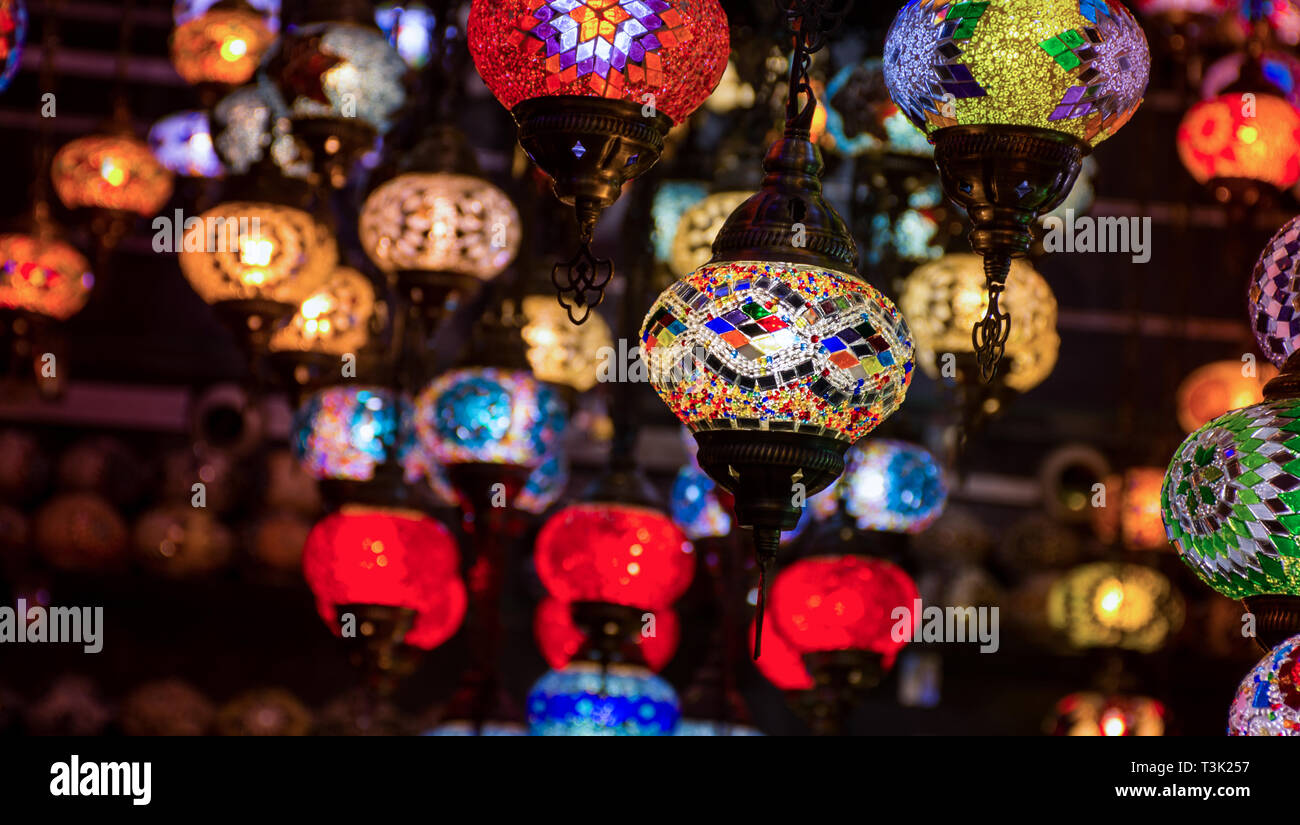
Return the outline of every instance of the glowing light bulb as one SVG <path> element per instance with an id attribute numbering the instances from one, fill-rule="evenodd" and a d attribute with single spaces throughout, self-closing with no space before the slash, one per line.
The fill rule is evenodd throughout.
<path id="1" fill-rule="evenodd" d="M 221 58 L 229 62 L 234 62 L 239 60 L 247 54 L 248 48 L 247 42 L 241 38 L 229 38 L 222 43 L 220 50 Z"/>
<path id="2" fill-rule="evenodd" d="M 302 303 L 300 311 L 304 318 L 314 321 L 329 312 L 332 308 L 332 302 L 329 295 L 325 294 L 317 294 L 310 297 Z"/>
<path id="3" fill-rule="evenodd" d="M 112 157 L 107 157 L 102 161 L 100 171 L 101 177 L 111 185 L 115 187 L 119 187 L 125 182 L 126 172 L 124 168 Z"/>
<path id="4" fill-rule="evenodd" d="M 1103 590 L 1100 596 L 1099 601 L 1100 610 L 1106 614 L 1114 614 L 1118 612 L 1124 600 L 1124 594 L 1122 586 L 1117 583 L 1112 583 Z"/>
<path id="5" fill-rule="evenodd" d="M 1106 736 L 1122 736 L 1126 733 L 1127 727 L 1122 715 L 1119 711 L 1111 709 L 1104 714 L 1101 724 L 1102 733 Z"/>
<path id="6" fill-rule="evenodd" d="M 274 248 L 274 242 L 265 238 L 243 238 L 240 242 L 240 259 L 242 264 L 249 266 L 266 266 L 270 264 Z"/>
<path id="7" fill-rule="evenodd" d="M 1259 133 L 1255 127 L 1247 125 L 1243 125 L 1238 130 L 1237 135 L 1239 140 L 1244 144 L 1249 145 L 1255 143 L 1258 137 Z"/>

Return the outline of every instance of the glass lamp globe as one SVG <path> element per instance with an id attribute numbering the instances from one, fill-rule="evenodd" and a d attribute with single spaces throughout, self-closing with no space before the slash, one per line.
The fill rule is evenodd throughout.
<path id="1" fill-rule="evenodd" d="M 435 30 L 437 22 L 433 12 L 419 2 L 411 3 L 403 1 L 380 3 L 375 10 L 375 22 L 411 69 L 419 69 L 428 64 L 432 53 Z"/>
<path id="2" fill-rule="evenodd" d="M 559 450 L 550 454 L 529 474 L 514 503 L 515 508 L 523 512 L 538 515 L 542 514 L 560 499 L 566 489 L 569 479 L 569 466 L 567 460 Z"/>
<path id="3" fill-rule="evenodd" d="M 526 321 L 521 331 L 530 368 L 538 380 L 570 388 L 579 393 L 588 391 L 596 385 L 604 354 L 613 351 L 614 344 L 610 328 L 599 315 L 593 313 L 584 324 L 576 326 L 552 295 L 529 295 L 522 300 L 522 310 Z"/>
<path id="4" fill-rule="evenodd" d="M 670 180 L 661 183 L 655 193 L 651 207 L 651 217 L 653 225 L 653 240 L 656 260 L 665 264 L 669 262 L 678 226 L 685 211 L 708 196 L 709 186 L 703 182 L 684 180 Z"/>
<path id="5" fill-rule="evenodd" d="M 1129 120 L 1141 102 L 1147 85 L 1150 57 L 1143 31 L 1131 14 L 1115 0 L 996 0 L 953 4 L 940 14 L 932 0 L 909 0 L 895 19 L 886 39 L 883 71 L 893 99 L 917 127 L 929 133 L 955 125 L 1006 125 L 1058 131 L 1094 145 L 1111 136 Z"/>
<path id="6" fill-rule="evenodd" d="M 493 279 L 513 261 L 518 251 L 521 237 L 520 215 L 505 192 L 483 178 L 464 174 L 410 172 L 383 183 L 370 194 L 362 209 L 359 226 L 362 245 L 373 262 L 382 269 L 396 271 L 409 270 L 452 273 L 484 281 Z"/>
<path id="7" fill-rule="evenodd" d="M 282 315 L 288 315 L 327 280 L 336 267 L 337 249 L 331 232 L 305 210 L 264 202 L 230 201 L 218 205 L 201 214 L 193 227 L 187 227 L 179 260 L 182 272 L 200 297 L 210 304 L 241 302 L 267 302 L 285 307 Z"/>
<path id="8" fill-rule="evenodd" d="M 197 16 L 177 25 L 171 37 L 170 51 L 172 63 L 182 78 L 191 85 L 210 84 L 233 86 L 247 82 L 253 75 L 264 53 L 274 41 L 274 34 L 264 16 L 245 2 L 223 0 Z"/>
<path id="9" fill-rule="evenodd" d="M 1233 410 L 1255 405 L 1263 402 L 1263 386 L 1277 374 L 1277 369 L 1268 364 L 1258 365 L 1236 360 L 1224 360 L 1203 365 L 1189 374 L 1178 386 L 1176 400 L 1179 425 L 1188 433 Z"/>
<path id="10" fill-rule="evenodd" d="M 160 163 L 174 174 L 186 177 L 214 178 L 224 176 L 225 170 L 214 148 L 210 129 L 208 113 L 202 110 L 190 110 L 175 113 L 159 120 L 150 129 L 147 140 L 151 150 Z"/>
<path id="11" fill-rule="evenodd" d="M 40 233 L 35 235 L 21 234 L 0 234 L 0 309 L 19 310 L 64 321 L 79 311 L 87 301 L 95 280 L 88 262 L 72 245 Z"/>
<path id="12" fill-rule="evenodd" d="M 1051 726 L 1054 736 L 1163 736 L 1166 728 L 1166 711 L 1162 703 L 1148 697 L 1124 695 L 1108 696 L 1094 692 L 1079 692 L 1063 697 L 1057 704 Z"/>
<path id="13" fill-rule="evenodd" d="M 547 97 L 590 97 L 624 101 L 640 109 L 650 95 L 656 109 L 678 124 L 702 104 L 721 78 L 726 66 L 729 47 L 727 18 L 717 0 L 504 0 L 474 0 L 469 21 L 469 40 L 474 62 L 486 85 L 503 105 L 512 110 L 523 101 Z"/>
<path id="14" fill-rule="evenodd" d="M 1107 544 L 1118 542 L 1128 550 L 1163 550 L 1168 546 L 1161 514 L 1161 490 L 1165 475 L 1158 467 L 1131 467 L 1123 473 L 1110 476 L 1103 481 L 1106 494 L 1105 506 L 1091 508 L 1091 520 L 1098 537 Z"/>
<path id="15" fill-rule="evenodd" d="M 670 495 L 670 510 L 673 520 L 678 523 L 692 541 L 708 538 L 727 536 L 731 531 L 732 519 L 729 511 L 720 500 L 716 484 L 693 460 L 681 468 L 674 481 Z"/>
<path id="16" fill-rule="evenodd" d="M 339 267 L 319 289 L 304 299 L 290 320 L 273 333 L 269 347 L 272 352 L 308 352 L 334 356 L 359 352 L 369 340 L 369 322 L 376 309 L 374 288 L 370 280 L 359 272 L 349 267 Z"/>
<path id="17" fill-rule="evenodd" d="M 851 448 L 846 458 L 846 470 L 837 487 L 838 493 L 859 529 L 913 534 L 923 531 L 939 517 L 947 503 L 948 491 L 942 469 L 926 449 L 906 442 L 883 439 L 869 439 Z"/>
<path id="18" fill-rule="evenodd" d="M 898 651 L 907 643 L 891 633 L 898 620 L 893 615 L 896 608 L 906 608 L 910 613 L 919 597 L 913 580 L 899 567 L 882 559 L 858 556 L 821 556 L 802 558 L 780 571 L 772 588 L 772 611 L 777 633 L 801 654 L 852 650 L 878 654 L 885 669 L 891 668 Z"/>
<path id="19" fill-rule="evenodd" d="M 1053 584 L 1047 595 L 1047 616 L 1049 624 L 1075 648 L 1112 647 L 1150 653 L 1160 648 L 1181 628 L 1184 617 L 1184 600 L 1168 579 L 1156 570 L 1144 566 L 1106 562 L 1098 562 L 1074 567 Z"/>
<path id="20" fill-rule="evenodd" d="M 175 0 L 172 9 L 173 22 L 178 27 L 200 17 L 215 7 L 222 7 L 230 4 L 221 0 Z M 242 4 L 254 10 L 263 18 L 266 28 L 273 34 L 280 30 L 281 0 L 243 0 Z"/>
<path id="21" fill-rule="evenodd" d="M 242 175 L 250 172 L 255 165 L 268 157 L 285 177 L 304 179 L 309 176 L 310 170 L 291 134 L 289 119 L 273 113 L 264 90 L 255 84 L 235 90 L 218 101 L 211 111 L 210 124 L 213 148 L 222 164 L 231 174 Z"/>
<path id="22" fill-rule="evenodd" d="M 459 583 L 459 554 L 453 536 L 442 524 L 420 512 L 350 505 L 318 522 L 309 535 L 303 551 L 303 572 L 323 619 L 338 632 L 335 609 L 341 606 L 370 605 L 412 610 L 417 616 L 410 632 L 427 636 L 451 623 L 453 632 L 465 612 L 463 583 L 457 599 L 453 582 Z M 429 620 L 436 620 L 438 628 L 430 627 Z"/>
<path id="23" fill-rule="evenodd" d="M 909 321 L 916 346 L 917 362 L 928 377 L 938 380 L 941 375 L 942 359 L 945 354 L 974 354 L 974 346 L 970 331 L 987 310 L 989 299 L 985 291 L 984 261 L 977 255 L 958 252 L 920 266 L 905 280 L 898 305 Z M 1028 392 L 1048 377 L 1056 364 L 1060 343 L 1057 327 L 1057 302 L 1046 280 L 1027 262 L 1018 258 L 1012 264 L 1005 291 L 998 300 L 1011 316 L 1011 328 L 1006 342 L 1005 363 L 1002 372 L 1007 386 L 1019 392 Z"/>
<path id="24" fill-rule="evenodd" d="M 491 368 L 458 368 L 444 374 L 429 384 L 416 399 L 416 429 L 421 444 L 437 462 L 443 465 L 481 463 L 535 467 L 553 450 L 565 426 L 564 406 L 555 390 L 526 372 Z"/>
<path id="25" fill-rule="evenodd" d="M 538 605 L 534 615 L 534 636 L 543 657 L 552 668 L 558 670 L 569 664 L 582 649 L 588 638 L 574 621 L 570 604 L 553 596 L 546 596 Z M 680 640 L 680 621 L 675 610 L 665 607 L 655 609 L 655 635 L 636 634 L 636 644 L 648 667 L 655 672 L 660 672 L 674 656 Z"/>
<path id="26" fill-rule="evenodd" d="M 769 633 L 764 645 L 763 655 L 754 661 L 755 666 L 768 681 L 782 691 L 807 691 L 813 689 L 814 685 L 813 679 L 801 657 L 801 652 L 784 639 L 779 632 Z M 749 637 L 751 644 L 755 634 L 755 623 L 751 622 L 749 629 Z"/>
<path id="27" fill-rule="evenodd" d="M 1215 189 L 1217 198 L 1227 201 L 1233 195 L 1232 188 L 1238 182 L 1263 183 L 1282 191 L 1300 181 L 1300 113 L 1286 99 L 1260 92 L 1248 106 L 1241 93 L 1229 93 L 1195 104 L 1185 115 L 1178 129 L 1177 144 L 1180 160 L 1194 179 Z"/>
<path id="28" fill-rule="evenodd" d="M 51 179 L 61 201 L 68 209 L 91 208 L 153 216 L 165 204 L 172 194 L 173 174 L 155 158 L 147 144 L 127 135 L 93 135 L 75 139 L 62 147 L 55 155 L 51 167 Z"/>
<path id="29" fill-rule="evenodd" d="M 1293 473 L 1300 453 L 1285 435 L 1300 427 L 1300 400 L 1277 400 L 1234 411 L 1213 420 L 1188 436 L 1175 453 L 1165 476 L 1161 501 L 1167 534 L 1185 563 L 1209 586 L 1232 599 L 1276 595 L 1300 596 L 1300 558 L 1295 539 L 1300 526 L 1300 479 Z"/>
<path id="30" fill-rule="evenodd" d="M 669 683 L 640 665 L 612 664 L 603 669 L 599 664 L 584 661 L 571 664 L 562 669 L 549 671 L 534 684 L 526 701 L 531 734 L 535 736 L 561 736 L 672 735 L 680 716 L 679 698 Z"/>
<path id="31" fill-rule="evenodd" d="M 1275 91 L 1281 93 L 1293 106 L 1300 105 L 1300 59 L 1285 52 L 1265 49 L 1256 59 L 1263 76 L 1276 87 Z M 1242 79 L 1243 71 L 1251 64 L 1247 52 L 1235 52 L 1217 60 L 1205 70 L 1201 88 L 1201 98 L 1206 99 L 1215 98 L 1232 89 Z"/>
<path id="32" fill-rule="evenodd" d="M 405 466 L 414 459 L 415 441 L 410 425 L 413 416 L 411 402 L 393 390 L 379 387 L 357 387 L 344 385 L 324 388 L 309 396 L 295 413 L 291 442 L 294 455 L 307 473 L 318 480 L 372 481 L 379 467 L 390 457 Z"/>
<path id="33" fill-rule="evenodd" d="M 23 0 L 0 0 L 0 93 L 7 88 L 18 71 L 26 37 L 28 22 L 27 10 Z"/>
<path id="34" fill-rule="evenodd" d="M 1248 294 L 1249 319 L 1258 345 L 1267 358 L 1280 367 L 1295 350 L 1300 340 L 1300 230 L 1300 216 L 1286 223 L 1270 240 L 1258 259 L 1252 274 Z"/>
<path id="35" fill-rule="evenodd" d="M 533 560 L 540 580 L 551 594 L 567 602 L 584 601 L 623 605 L 648 610 L 669 606 L 685 592 L 694 575 L 695 559 L 692 546 L 684 533 L 668 516 L 649 508 L 629 505 L 580 503 L 565 508 L 550 518 L 538 533 Z"/>
<path id="36" fill-rule="evenodd" d="M 912 376 L 912 339 L 906 322 L 889 300 L 866 283 L 840 272 L 796 264 L 734 262 L 705 265 L 663 291 L 647 315 L 641 331 L 642 355 L 655 391 L 694 434 L 737 429 L 809 433 L 853 444 L 900 406 Z"/>
<path id="37" fill-rule="evenodd" d="M 838 155 L 853 156 L 874 153 L 932 158 L 935 150 L 924 135 L 916 130 L 901 109 L 888 99 L 885 89 L 883 60 L 872 58 L 857 64 L 847 65 L 840 69 L 826 86 L 826 131 L 833 149 Z"/>
<path id="38" fill-rule="evenodd" d="M 1232 736 L 1300 736 L 1300 678 L 1300 636 L 1293 636 L 1272 649 L 1241 682 L 1230 709 L 1227 733 Z"/>
<path id="39" fill-rule="evenodd" d="M 674 232 L 669 260 L 669 269 L 676 276 L 681 277 L 708 263 L 712 256 L 712 245 L 717 234 L 733 211 L 751 197 L 754 193 L 737 191 L 712 193 L 684 211 Z"/>

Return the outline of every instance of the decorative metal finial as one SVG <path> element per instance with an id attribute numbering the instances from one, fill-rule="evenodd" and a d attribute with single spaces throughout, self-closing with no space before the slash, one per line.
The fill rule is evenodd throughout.
<path id="1" fill-rule="evenodd" d="M 986 383 L 991 383 L 1004 356 L 1011 326 L 1011 318 L 999 305 L 999 298 L 1005 290 L 1011 262 L 1010 256 L 996 252 L 990 252 L 984 258 L 988 306 L 985 316 L 973 327 L 972 338 L 982 379 Z"/>

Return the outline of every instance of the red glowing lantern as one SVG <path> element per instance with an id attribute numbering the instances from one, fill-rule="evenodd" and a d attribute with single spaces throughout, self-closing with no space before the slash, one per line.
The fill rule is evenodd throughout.
<path id="1" fill-rule="evenodd" d="M 694 549 L 680 528 L 667 516 L 650 508 L 616 504 L 576 504 L 559 511 L 544 525 L 538 535 L 535 552 L 535 564 L 542 583 L 552 595 L 564 601 L 603 602 L 645 609 L 666 608 L 686 591 L 694 575 Z"/>
<path id="2" fill-rule="evenodd" d="M 406 643 L 427 649 L 444 641 L 455 631 L 465 613 L 467 598 L 458 574 L 459 554 L 452 534 L 436 520 L 414 511 L 354 506 L 348 506 L 316 523 L 303 548 L 303 573 L 316 598 L 318 610 L 326 623 L 337 630 L 336 608 L 343 605 L 366 605 L 415 610 L 415 623 L 407 634 Z"/>
<path id="3" fill-rule="evenodd" d="M 1177 146 L 1183 164 L 1198 182 L 1216 187 L 1216 196 L 1226 201 L 1233 195 L 1232 182 L 1267 183 L 1280 190 L 1293 186 L 1300 178 L 1300 113 L 1283 98 L 1265 92 L 1247 97 L 1242 93 L 1228 93 L 1196 104 L 1184 116 L 1177 135 Z"/>
<path id="4" fill-rule="evenodd" d="M 811 690 L 814 686 L 814 682 L 798 651 L 777 632 L 765 634 L 762 654 L 755 662 L 756 667 L 765 678 L 776 687 L 784 691 L 800 691 Z M 755 626 L 752 620 L 749 629 L 749 645 L 754 644 Z"/>
<path id="5" fill-rule="evenodd" d="M 894 564 L 880 559 L 856 556 L 803 558 L 781 571 L 772 586 L 771 608 L 778 633 L 801 653 L 847 650 L 867 651 L 880 654 L 885 668 L 892 666 L 893 659 L 906 642 L 894 638 L 893 629 L 898 621 L 894 610 L 906 607 L 909 619 L 919 597 L 915 584 L 905 572 Z"/>
<path id="6" fill-rule="evenodd" d="M 678 123 L 701 105 L 722 77 L 730 48 L 727 18 L 717 0 L 474 0 L 469 21 L 469 41 L 475 64 L 489 89 L 507 109 L 531 98 L 562 96 L 600 97 L 630 102 L 638 108 L 648 103 Z"/>
<path id="7" fill-rule="evenodd" d="M 534 621 L 534 634 L 543 657 L 553 669 L 559 670 L 566 666 L 581 649 L 586 637 L 574 622 L 569 603 L 553 597 L 546 597 L 537 606 Z M 637 642 L 651 671 L 659 672 L 674 656 L 680 640 L 680 623 L 676 612 L 670 608 L 660 608 L 655 611 L 655 636 L 637 635 Z"/>

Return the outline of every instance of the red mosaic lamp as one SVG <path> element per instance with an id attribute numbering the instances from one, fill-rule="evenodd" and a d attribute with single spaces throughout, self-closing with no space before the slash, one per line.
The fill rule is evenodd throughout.
<path id="1" fill-rule="evenodd" d="M 518 122 L 520 144 L 535 163 L 551 177 L 556 196 L 577 210 L 582 246 L 573 259 L 556 264 L 552 275 L 561 303 L 580 324 L 601 301 L 612 272 L 611 262 L 594 258 L 589 247 L 599 213 L 617 200 L 624 185 L 649 169 L 659 159 L 667 132 L 701 105 L 723 76 L 729 50 L 728 20 L 717 0 L 474 0 L 468 23 L 469 44 L 475 64 L 486 85 Z"/>

